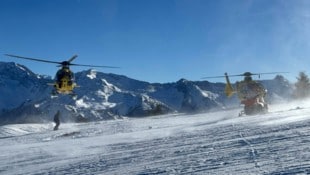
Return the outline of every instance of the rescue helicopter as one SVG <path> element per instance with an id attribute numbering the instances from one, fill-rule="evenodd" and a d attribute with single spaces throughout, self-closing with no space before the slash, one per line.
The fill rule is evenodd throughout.
<path id="1" fill-rule="evenodd" d="M 53 83 L 47 84 L 54 87 L 54 89 L 52 92 L 52 98 L 57 96 L 59 94 L 68 94 L 72 96 L 74 98 L 76 98 L 76 94 L 74 92 L 74 88 L 78 86 L 76 82 L 74 80 L 74 73 L 70 70 L 70 66 L 79 66 L 90 67 L 111 68 L 118 68 L 120 67 L 106 66 L 91 65 L 79 64 L 75 64 L 71 62 L 76 59 L 79 56 L 75 55 L 71 57 L 71 58 L 66 61 L 59 62 L 57 61 L 53 61 L 42 59 L 20 56 L 9 54 L 5 54 L 6 56 L 11 57 L 29 60 L 34 61 L 43 62 L 47 63 L 58 64 L 58 67 L 62 67 L 57 71 L 55 78 L 55 82 Z"/>
<path id="2" fill-rule="evenodd" d="M 267 93 L 267 89 L 260 83 L 253 80 L 252 79 L 252 75 L 258 75 L 259 79 L 261 75 L 266 74 L 274 74 L 289 73 L 287 72 L 278 72 L 260 73 L 256 73 L 246 72 L 242 74 L 230 75 L 224 72 L 224 76 L 204 77 L 202 78 L 204 79 L 215 78 L 222 78 L 224 77 L 226 81 L 224 92 L 227 97 L 230 97 L 236 93 L 240 102 L 244 107 L 243 111 L 239 112 L 239 116 L 242 116 L 243 114 L 248 115 L 260 114 L 269 112 L 268 111 L 268 105 L 266 101 L 265 102 L 265 97 Z M 234 77 L 236 76 L 243 76 L 245 80 L 238 82 L 240 81 L 237 81 L 234 89 L 230 82 L 229 77 Z"/>

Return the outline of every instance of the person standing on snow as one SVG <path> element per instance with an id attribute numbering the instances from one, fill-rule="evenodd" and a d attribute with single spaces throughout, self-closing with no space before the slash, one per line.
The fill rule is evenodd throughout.
<path id="1" fill-rule="evenodd" d="M 60 111 L 58 110 L 56 114 L 54 116 L 54 121 L 56 125 L 55 124 L 54 130 L 58 130 L 60 123 Z"/>

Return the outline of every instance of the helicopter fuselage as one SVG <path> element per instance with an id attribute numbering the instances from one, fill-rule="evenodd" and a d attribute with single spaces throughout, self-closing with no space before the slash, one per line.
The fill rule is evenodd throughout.
<path id="1" fill-rule="evenodd" d="M 74 76 L 73 72 L 68 68 L 70 67 L 64 66 L 57 72 L 55 78 L 56 80 L 54 84 L 55 90 L 58 92 L 56 93 L 65 94 L 72 94 L 75 87 L 77 87 L 77 85 L 74 81 Z"/>

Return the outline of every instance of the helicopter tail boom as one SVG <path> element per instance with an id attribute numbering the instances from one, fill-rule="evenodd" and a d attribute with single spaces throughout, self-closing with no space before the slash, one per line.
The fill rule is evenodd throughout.
<path id="1" fill-rule="evenodd" d="M 226 96 L 231 97 L 235 92 L 229 80 L 229 78 L 226 72 L 225 75 L 226 83 L 224 92 Z"/>

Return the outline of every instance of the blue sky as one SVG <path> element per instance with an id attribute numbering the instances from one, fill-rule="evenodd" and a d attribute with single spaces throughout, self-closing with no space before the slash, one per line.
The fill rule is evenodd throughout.
<path id="1" fill-rule="evenodd" d="M 60 61 L 68 59 L 75 54 L 80 55 L 74 63 L 118 66 L 122 69 L 96 69 L 103 72 L 120 74 L 136 79 L 151 82 L 173 82 L 183 78 L 191 80 L 201 80 L 201 77 L 223 75 L 225 71 L 232 75 L 250 71 L 254 73 L 261 72 L 289 71 L 284 76 L 294 82 L 300 71 L 309 73 L 310 61 L 310 1 L 306 0 L 0 0 L 0 54 L 2 55 L 6 53 L 38 58 Z M 53 65 L 9 58 L 1 56 L 0 61 L 12 61 L 26 65 L 36 73 L 55 76 L 57 68 Z M 89 69 L 84 67 L 71 67 L 74 72 Z M 274 76 L 266 75 L 260 79 L 270 79 Z M 223 79 L 209 79 L 213 82 L 225 80 Z"/>

